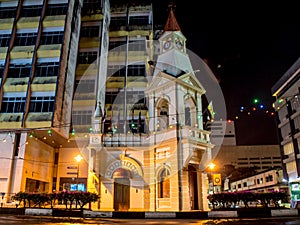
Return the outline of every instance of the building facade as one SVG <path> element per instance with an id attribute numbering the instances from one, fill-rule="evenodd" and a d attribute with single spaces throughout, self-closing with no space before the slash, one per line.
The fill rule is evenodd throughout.
<path id="1" fill-rule="evenodd" d="M 210 132 L 203 128 L 202 113 L 202 100 L 205 90 L 195 75 L 186 50 L 186 39 L 182 33 L 171 7 L 168 19 L 156 46 L 153 43 L 153 11 L 151 1 L 146 1 L 130 4 L 123 1 L 51 0 L 13 0 L 0 2 L 0 61 L 1 85 L 0 138 L 1 142 L 0 163 L 0 191 L 6 193 L 4 201 L 9 202 L 12 195 L 20 191 L 32 192 L 73 191 L 89 191 L 99 193 L 100 201 L 93 205 L 93 209 L 119 211 L 174 211 L 207 209 L 207 177 L 199 168 L 204 167 L 211 157 L 211 149 Z M 83 160 L 76 162 L 74 158 L 79 155 Z"/>
<path id="2" fill-rule="evenodd" d="M 10 195 L 19 191 L 31 191 L 47 192 L 52 191 L 53 178 L 56 173 L 56 151 L 68 141 L 69 135 L 74 85 L 76 58 L 80 27 L 80 15 L 81 1 L 45 1 L 41 0 L 33 1 L 0 1 L 0 8 L 1 25 L 0 32 L 1 45 L 0 49 L 1 93 L 1 111 L 0 115 L 1 143 L 1 174 L 0 188 L 2 192 L 6 193 L 7 201 L 10 199 Z"/>
<path id="3" fill-rule="evenodd" d="M 278 134 L 280 146 L 281 155 L 283 163 L 284 178 L 288 181 L 290 185 L 291 195 L 292 200 L 299 201 L 300 197 L 299 179 L 300 173 L 299 148 L 300 139 L 299 136 L 300 127 L 299 118 L 300 111 L 299 104 L 299 86 L 300 82 L 299 78 L 300 60 L 298 59 L 291 67 L 274 85 L 271 90 L 272 94 L 275 98 L 274 107 L 276 111 L 276 119 L 278 130 Z"/>
<path id="4" fill-rule="evenodd" d="M 289 193 L 289 188 L 286 182 L 283 182 L 283 174 L 282 170 L 274 169 L 270 170 L 268 170 L 264 172 L 259 173 L 253 176 L 249 177 L 229 183 L 229 179 L 224 181 L 224 190 L 232 192 L 237 191 L 246 191 L 267 192 L 279 191 L 282 192 Z"/>

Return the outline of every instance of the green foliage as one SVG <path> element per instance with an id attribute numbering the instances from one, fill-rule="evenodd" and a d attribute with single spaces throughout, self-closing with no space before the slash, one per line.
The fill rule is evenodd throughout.
<path id="1" fill-rule="evenodd" d="M 243 203 L 244 207 L 249 207 L 249 202 L 253 202 L 257 204 L 255 205 L 260 204 L 264 207 L 269 207 L 272 203 L 275 207 L 279 208 L 280 206 L 279 202 L 287 202 L 288 200 L 288 193 L 279 191 L 265 192 L 239 191 L 241 192 L 232 192 L 216 193 L 208 196 L 208 200 L 210 201 L 213 206 L 213 208 L 218 205 L 219 207 L 224 208 L 234 207 L 234 209 L 239 202 Z"/>
<path id="2" fill-rule="evenodd" d="M 38 208 L 45 207 L 48 203 L 52 209 L 53 207 L 56 202 L 60 202 L 65 205 L 66 209 L 68 209 L 72 210 L 73 208 L 72 207 L 75 202 L 75 207 L 76 209 L 78 205 L 82 210 L 87 204 L 98 201 L 99 197 L 98 194 L 95 193 L 76 191 L 71 192 L 66 191 L 55 193 L 32 193 L 20 192 L 16 194 L 12 197 L 12 200 L 18 202 L 17 207 L 20 206 L 26 207 L 28 202 L 28 207 L 40 207 Z"/>
<path id="3" fill-rule="evenodd" d="M 16 205 L 16 207 L 23 205 L 24 209 L 26 206 L 26 202 L 30 200 L 28 198 L 29 194 L 25 192 L 20 192 L 18 193 L 13 196 L 12 195 L 12 200 L 18 202 Z M 28 203 L 29 205 L 29 202 Z"/>

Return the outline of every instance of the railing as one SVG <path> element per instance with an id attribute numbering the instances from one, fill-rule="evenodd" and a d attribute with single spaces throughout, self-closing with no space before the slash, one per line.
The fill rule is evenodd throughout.
<path id="1" fill-rule="evenodd" d="M 187 126 L 181 127 L 178 133 L 175 126 L 170 126 L 167 130 L 163 130 L 147 134 L 141 133 L 142 134 L 136 133 L 130 133 L 126 134 L 120 133 L 108 134 L 104 134 L 101 141 L 99 143 L 99 138 L 95 139 L 95 137 L 100 136 L 96 134 L 91 135 L 90 143 L 96 145 L 102 143 L 105 147 L 124 146 L 144 146 L 155 145 L 160 143 L 166 140 L 172 139 L 178 135 L 180 139 L 188 139 L 191 141 L 205 143 L 210 143 L 210 131 L 201 130 L 196 128 L 192 128 Z"/>

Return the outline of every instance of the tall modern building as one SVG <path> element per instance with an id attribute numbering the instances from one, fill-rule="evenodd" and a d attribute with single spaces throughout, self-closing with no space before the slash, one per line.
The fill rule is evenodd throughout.
<path id="1" fill-rule="evenodd" d="M 274 103 L 274 107 L 276 111 L 276 119 L 278 130 L 278 135 L 280 146 L 281 155 L 283 164 L 284 177 L 287 182 L 289 182 L 291 192 L 291 196 L 292 200 L 299 201 L 300 199 L 300 156 L 299 152 L 300 146 L 300 99 L 299 88 L 300 82 L 299 78 L 300 62 L 299 58 L 290 68 L 274 85 L 271 90 L 273 96 L 277 99 Z"/>
<path id="2" fill-rule="evenodd" d="M 205 89 L 196 77 L 186 49 L 186 38 L 182 33 L 171 6 L 165 26 L 158 40 L 154 40 L 153 19 L 153 7 L 150 1 L 138 1 L 129 3 L 119 0 L 25 0 L 0 1 L 0 69 L 1 73 L 0 138 L 0 192 L 4 192 L 6 202 L 10 202 L 11 195 L 20 191 L 33 192 L 47 192 L 68 190 L 89 191 L 99 194 L 100 200 L 92 209 L 118 211 L 174 211 L 207 209 L 207 178 L 202 169 L 209 160 L 213 146 L 210 140 L 210 132 L 203 128 L 202 99 L 205 94 Z"/>

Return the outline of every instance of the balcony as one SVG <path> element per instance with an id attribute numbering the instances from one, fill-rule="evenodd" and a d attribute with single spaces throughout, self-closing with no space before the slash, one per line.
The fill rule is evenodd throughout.
<path id="1" fill-rule="evenodd" d="M 76 69 L 76 76 L 97 76 L 98 74 L 98 65 L 93 63 L 94 64 L 79 64 Z"/>
<path id="2" fill-rule="evenodd" d="M 145 51 L 129 51 L 128 54 L 128 58 L 129 62 L 132 61 L 146 61 L 147 57 L 148 57 Z M 126 57 L 126 52 L 124 51 L 109 51 L 108 58 L 109 61 L 112 62 L 124 62 L 124 60 Z"/>
<path id="3" fill-rule="evenodd" d="M 37 54 L 38 58 L 49 58 L 60 57 L 61 49 L 62 45 L 60 44 L 55 44 L 51 45 L 41 45 L 38 49 Z"/>
<path id="4" fill-rule="evenodd" d="M 117 31 L 110 31 L 109 34 L 110 37 L 130 36 L 134 37 L 135 36 L 141 35 L 139 36 L 147 36 L 151 35 L 151 30 L 134 30 L 130 31 L 124 30 L 119 30 Z"/>
<path id="5" fill-rule="evenodd" d="M 65 22 L 66 16 L 64 15 L 57 15 L 55 16 L 46 16 L 43 21 L 43 27 L 63 27 L 65 26 Z"/>
<path id="6" fill-rule="evenodd" d="M 0 47 L 0 60 L 5 60 L 6 58 L 8 47 Z"/>
<path id="7" fill-rule="evenodd" d="M 99 12 L 97 10 L 94 15 L 93 13 L 95 12 L 92 12 L 91 11 L 90 15 L 86 15 L 81 18 L 81 21 L 85 22 L 88 21 L 99 21 L 103 20 L 103 16 L 104 15 L 100 14 L 101 13 L 99 9 Z"/>
<path id="8" fill-rule="evenodd" d="M 85 96 L 78 96 L 78 95 L 74 98 L 73 103 L 74 108 L 76 106 L 80 107 L 80 106 L 84 107 L 88 107 L 90 110 L 95 108 L 96 102 L 96 98 L 92 99 L 88 96 L 87 95 Z"/>
<path id="9" fill-rule="evenodd" d="M 29 78 L 28 77 L 26 78 L 7 78 L 5 82 L 3 88 L 4 86 L 4 92 L 25 92 L 27 91 Z"/>
<path id="10" fill-rule="evenodd" d="M 55 76 L 51 77 L 35 77 L 31 85 L 31 91 L 35 92 L 42 91 L 55 91 L 56 89 L 56 87 L 57 77 Z"/>
<path id="11" fill-rule="evenodd" d="M 79 47 L 82 48 L 99 48 L 100 46 L 100 38 L 98 37 L 94 37 L 92 38 L 81 38 L 80 40 Z"/>
<path id="12" fill-rule="evenodd" d="M 19 29 L 24 29 L 33 28 L 37 29 L 39 24 L 40 17 L 22 17 L 18 20 L 17 27 Z"/>
<path id="13" fill-rule="evenodd" d="M 0 25 L 1 23 L 0 30 L 12 30 L 14 19 L 15 18 L 8 18 L 6 19 L 0 19 Z"/>
<path id="14" fill-rule="evenodd" d="M 96 94 L 92 93 L 79 93 L 75 92 L 74 96 L 74 100 L 85 100 L 83 101 L 90 100 L 95 100 L 96 98 Z"/>
<path id="15" fill-rule="evenodd" d="M 108 78 L 108 79 L 106 83 L 106 87 L 109 88 L 124 88 L 124 78 L 122 77 L 112 77 Z"/>
<path id="16" fill-rule="evenodd" d="M 51 127 L 52 123 L 52 117 L 53 113 L 51 112 L 31 112 L 29 113 L 28 114 L 25 123 L 25 127 L 28 128 L 36 128 Z"/>
<path id="17" fill-rule="evenodd" d="M 0 128 L 3 129 L 11 129 L 20 128 L 22 127 L 22 123 L 23 113 L 0 113 Z"/>
<path id="18" fill-rule="evenodd" d="M 136 133 L 134 134 L 130 133 L 126 134 L 122 133 L 108 134 L 103 134 L 103 144 L 108 147 L 111 146 L 119 146 L 144 147 L 152 145 L 156 145 L 172 139 L 178 135 L 175 125 L 168 129 L 152 133 L 150 134 L 146 134 L 142 133 L 141 135 Z M 197 150 L 194 153 L 194 149 L 199 149 L 204 150 L 208 147 L 214 147 L 209 141 L 209 132 L 202 130 L 197 129 L 193 129 L 192 132 L 187 127 L 181 129 L 179 133 L 182 139 L 188 139 L 189 148 L 190 150 L 183 155 L 187 155 L 200 156 L 197 152 Z M 91 144 L 100 144 L 97 142 L 93 143 L 93 137 L 99 136 L 99 134 L 92 134 L 91 137 Z"/>
<path id="19" fill-rule="evenodd" d="M 33 57 L 34 47 L 35 46 L 15 46 L 10 53 L 11 60 L 12 59 L 31 58 Z"/>

